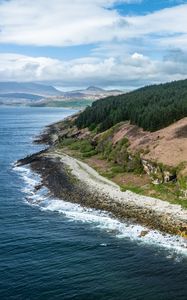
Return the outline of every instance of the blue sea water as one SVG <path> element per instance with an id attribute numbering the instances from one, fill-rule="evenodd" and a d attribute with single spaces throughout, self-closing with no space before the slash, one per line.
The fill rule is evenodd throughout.
<path id="1" fill-rule="evenodd" d="M 114 219 L 108 214 L 83 208 L 79 206 L 55 199 L 48 198 L 45 189 L 38 194 L 34 194 L 34 186 L 40 179 L 27 168 L 14 168 L 13 164 L 16 160 L 42 148 L 32 143 L 32 138 L 40 132 L 45 125 L 59 120 L 74 112 L 68 109 L 42 108 L 0 107 L 0 113 L 0 300 L 20 299 L 27 300 L 47 299 L 110 300 L 168 300 L 187 299 L 187 257 L 185 241 L 172 237 L 162 235 L 156 232 L 152 232 L 144 239 L 137 237 L 141 227 L 129 225 Z M 36 204 L 38 197 L 41 197 L 41 205 Z"/>

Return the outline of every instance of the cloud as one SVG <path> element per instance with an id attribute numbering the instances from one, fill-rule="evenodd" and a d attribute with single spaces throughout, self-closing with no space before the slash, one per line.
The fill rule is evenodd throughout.
<path id="1" fill-rule="evenodd" d="M 137 0 L 95 0 L 91 1 L 83 0 L 75 0 L 72 2 L 68 0 L 39 0 L 35 1 L 25 0 L 9 0 L 0 2 L 0 43 L 10 43 L 22 45 L 49 46 L 65 46 L 103 42 L 109 42 L 114 40 L 121 41 L 127 41 L 134 38 L 147 37 L 151 40 L 153 34 L 155 42 L 160 42 L 160 46 L 166 47 L 175 45 L 176 40 L 181 45 L 186 47 L 187 41 L 186 37 L 187 33 L 186 19 L 187 11 L 187 5 L 183 4 L 170 8 L 168 8 L 142 16 L 121 16 L 115 8 L 115 3 L 120 2 L 132 3 L 133 2 L 142 2 Z M 178 37 L 173 37 L 173 34 L 178 34 Z"/>
<path id="2" fill-rule="evenodd" d="M 0 54 L 0 76 L 3 80 L 34 81 L 49 81 L 57 82 L 64 86 L 87 86 L 91 84 L 94 84 L 102 86 L 122 86 L 126 87 L 135 86 L 139 86 L 147 84 L 186 78 L 187 74 L 187 59 L 186 62 L 179 60 L 177 54 L 172 54 L 164 58 L 164 61 L 153 60 L 146 56 L 140 53 L 134 53 L 131 55 L 127 55 L 124 57 L 93 58 L 87 57 L 66 62 L 60 60 L 43 57 L 32 57 L 14 54 Z"/>
<path id="3" fill-rule="evenodd" d="M 96 0 L 92 1 L 82 0 L 74 0 L 72 3 L 68 0 L 39 0 L 35 1 L 25 0 L 11 0 L 0 3 L 0 29 L 1 27 L 0 40 L 1 43 L 13 43 L 23 45 L 31 45 L 44 46 L 48 45 L 55 46 L 62 46 L 82 44 L 111 40 L 114 36 L 118 35 L 119 26 L 125 26 L 126 24 L 116 11 L 112 9 L 107 9 L 117 1 L 113 0 Z M 138 1 L 132 0 L 124 0 L 119 2 L 124 2 L 129 3 Z"/>
<path id="4" fill-rule="evenodd" d="M 57 47 L 80 45 L 94 43 L 90 56 L 66 61 L 43 56 L 37 57 L 7 53 L 0 53 L 0 80 L 39 81 L 57 81 L 66 86 L 85 85 L 95 84 L 103 86 L 110 85 L 117 86 L 139 86 L 147 84 L 180 79 L 187 77 L 187 31 L 186 21 L 187 5 L 183 4 L 141 16 L 131 15 L 121 15 L 115 8 L 116 2 L 141 2 L 141 0 L 95 0 L 91 1 L 85 0 L 75 0 L 71 2 L 67 0 L 39 0 L 35 1 L 25 0 L 0 1 L 0 44 L 32 45 L 36 46 L 59 46 Z"/>

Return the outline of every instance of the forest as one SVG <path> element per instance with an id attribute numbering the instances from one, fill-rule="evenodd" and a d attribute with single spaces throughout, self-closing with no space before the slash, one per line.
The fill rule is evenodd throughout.
<path id="1" fill-rule="evenodd" d="M 118 123 L 122 121 L 130 121 L 130 123 L 141 127 L 145 130 L 152 131 L 156 131 L 169 125 L 182 118 L 187 116 L 187 80 L 181 80 L 168 83 L 143 87 L 137 90 L 117 96 L 112 96 L 93 102 L 92 106 L 88 107 L 81 113 L 79 115 L 75 122 L 78 128 L 82 128 L 89 127 L 90 130 L 95 130 L 98 132 L 102 132 Z"/>

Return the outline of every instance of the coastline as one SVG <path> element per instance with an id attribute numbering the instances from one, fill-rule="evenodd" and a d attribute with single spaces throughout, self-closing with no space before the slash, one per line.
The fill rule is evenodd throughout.
<path id="1" fill-rule="evenodd" d="M 186 237 L 187 233 L 187 211 L 179 205 L 172 204 L 155 198 L 139 195 L 129 191 L 122 192 L 117 184 L 101 176 L 92 168 L 83 162 L 56 150 L 54 146 L 56 138 L 56 134 L 54 129 L 57 125 L 53 124 L 48 130 L 45 134 L 41 136 L 40 142 L 46 142 L 48 137 L 48 141 L 51 146 L 47 149 L 18 161 L 17 166 L 29 164 L 32 170 L 40 175 L 42 179 L 41 185 L 35 188 L 39 190 L 42 186 L 46 186 L 52 194 L 60 199 L 74 203 L 77 203 L 89 208 L 99 209 L 110 213 L 117 218 L 124 220 L 129 220 L 134 223 L 144 225 L 149 229 L 155 229 L 167 233 Z M 146 235 L 148 232 L 142 232 L 142 235 Z M 50 142 L 52 139 L 53 143 Z"/>

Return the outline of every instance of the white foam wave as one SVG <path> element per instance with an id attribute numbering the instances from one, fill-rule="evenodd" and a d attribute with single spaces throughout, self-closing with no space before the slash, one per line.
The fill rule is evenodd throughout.
<path id="1" fill-rule="evenodd" d="M 81 205 L 67 202 L 49 197 L 48 191 L 45 187 L 36 191 L 35 186 L 40 184 L 41 180 L 40 176 L 32 172 L 29 168 L 25 167 L 15 167 L 15 170 L 18 171 L 24 180 L 25 186 L 22 191 L 25 193 L 25 199 L 28 204 L 38 206 L 42 211 L 46 211 L 57 212 L 62 215 L 66 217 L 69 221 L 80 222 L 89 224 L 95 228 L 106 231 L 118 238 L 125 238 L 130 240 L 135 241 L 140 244 L 154 245 L 160 249 L 166 249 L 170 251 L 170 255 L 168 257 L 178 254 L 182 254 L 187 256 L 187 240 L 181 237 L 164 234 L 158 231 L 154 230 L 149 230 L 143 226 L 139 225 L 130 224 L 129 222 L 122 222 L 119 220 L 112 217 L 109 213 L 93 209 L 82 207 Z M 146 232 L 145 236 L 141 236 L 142 232 Z"/>
<path id="2" fill-rule="evenodd" d="M 33 188 L 41 182 L 41 179 L 39 175 L 31 171 L 30 168 L 25 166 L 26 167 L 20 167 L 22 166 L 18 167 L 16 166 L 15 165 L 14 170 L 20 174 L 24 181 L 28 184 L 28 188 Z"/>
<path id="3" fill-rule="evenodd" d="M 25 195 L 25 201 L 29 204 L 35 205 L 40 203 L 40 202 L 45 200 L 47 196 L 47 189 L 43 188 L 42 188 L 37 191 L 36 192 L 36 188 L 41 182 L 41 177 L 37 174 L 31 171 L 29 167 L 23 166 L 25 167 L 19 167 L 15 166 L 14 169 L 15 171 L 19 173 L 19 174 L 22 178 L 25 184 L 25 186 L 23 186 L 21 190 Z"/>
<path id="4" fill-rule="evenodd" d="M 127 222 L 122 222 L 116 219 L 111 217 L 108 213 L 92 209 L 83 208 L 79 205 L 70 203 L 60 200 L 54 200 L 50 199 L 52 200 L 47 200 L 42 203 L 41 209 L 60 213 L 64 214 L 69 220 L 80 221 L 86 223 L 91 223 L 93 226 L 114 234 L 117 238 L 127 238 L 142 244 L 146 244 L 158 246 L 173 251 L 173 253 L 182 253 L 187 255 L 187 241 L 181 237 L 169 235 L 170 234 L 163 234 L 155 230 L 148 230 L 144 226 L 131 224 Z M 143 237 L 140 236 L 143 231 L 148 231 L 148 233 Z"/>

